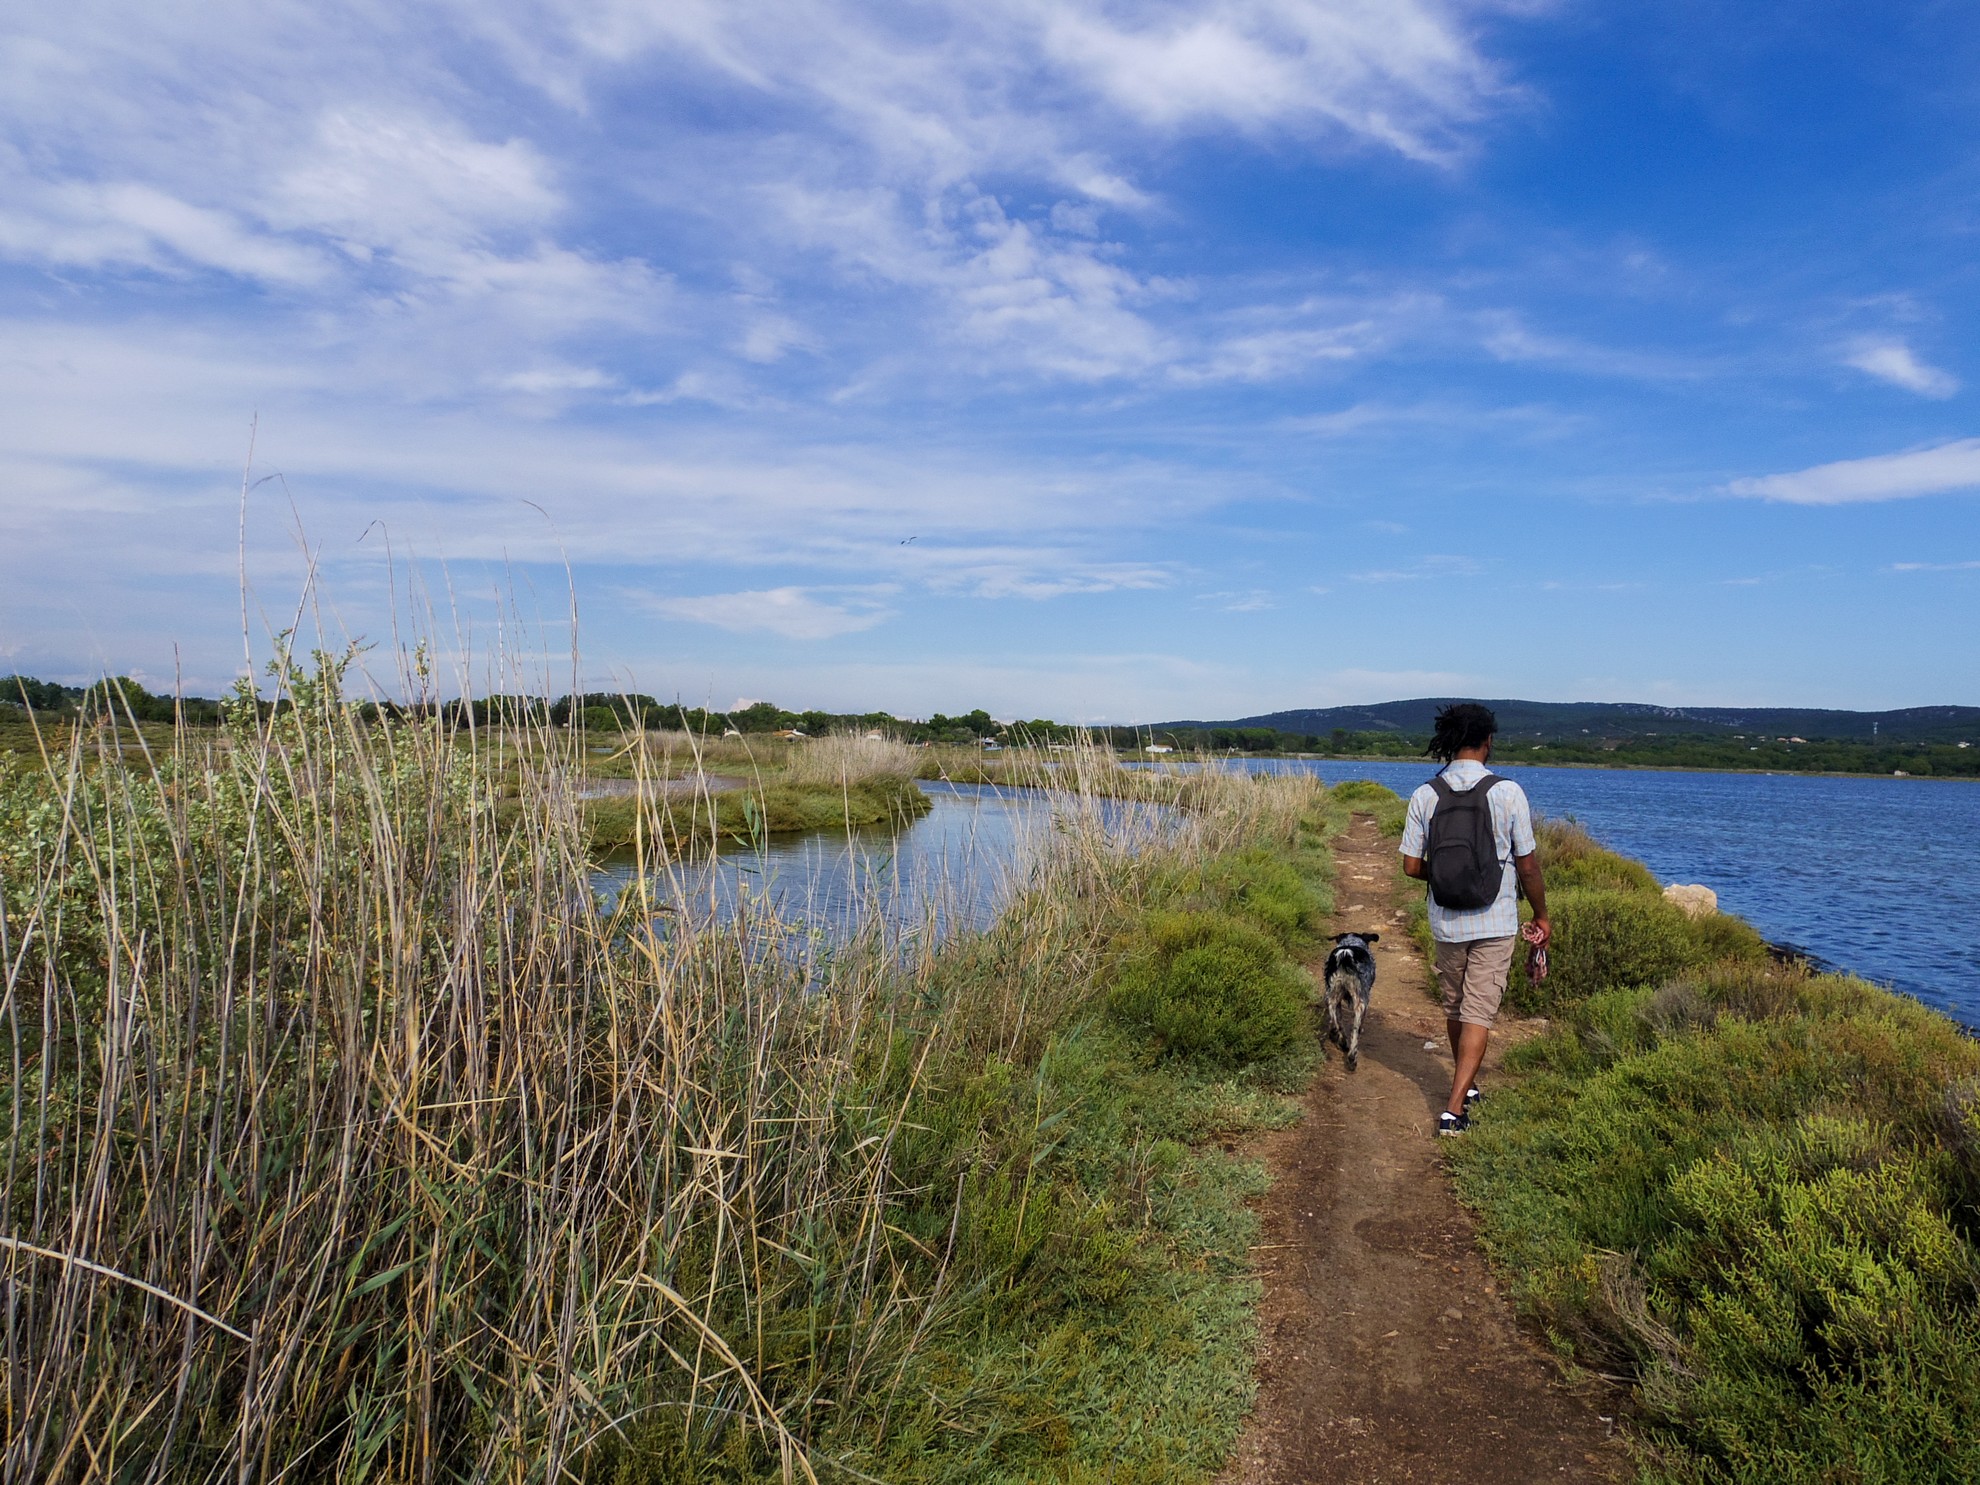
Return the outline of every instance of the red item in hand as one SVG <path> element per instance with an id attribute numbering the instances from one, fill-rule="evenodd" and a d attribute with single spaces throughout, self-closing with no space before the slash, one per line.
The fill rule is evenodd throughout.
<path id="1" fill-rule="evenodd" d="M 1544 946 L 1535 944 L 1530 947 L 1527 960 L 1527 977 L 1530 983 L 1538 983 L 1546 978 L 1548 971 L 1548 952 Z"/>

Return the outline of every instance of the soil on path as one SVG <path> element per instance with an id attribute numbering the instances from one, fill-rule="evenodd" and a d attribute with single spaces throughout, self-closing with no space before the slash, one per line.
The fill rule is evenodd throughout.
<path id="1" fill-rule="evenodd" d="M 1612 1481 L 1623 1475 L 1626 1460 L 1600 1400 L 1566 1391 L 1553 1364 L 1524 1336 L 1475 1246 L 1470 1219 L 1453 1197 L 1431 1129 L 1449 1091 L 1451 1073 L 1441 1013 L 1426 997 L 1426 971 L 1404 931 L 1392 844 L 1364 815 L 1336 843 L 1336 932 L 1379 930 L 1377 983 L 1354 1075 L 1333 1048 L 1306 1097 L 1304 1121 L 1261 1142 L 1276 1181 L 1263 1203 L 1260 1396 L 1222 1485 L 1387 1485 L 1526 1485 L 1547 1481 Z M 1502 1047 L 1534 1031 L 1502 1017 L 1483 1083 L 1487 1091 Z"/>

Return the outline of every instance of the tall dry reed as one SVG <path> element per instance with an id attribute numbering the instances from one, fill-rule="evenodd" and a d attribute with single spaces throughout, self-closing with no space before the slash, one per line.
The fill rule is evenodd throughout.
<path id="1" fill-rule="evenodd" d="M 785 759 L 785 779 L 797 784 L 847 785 L 882 776 L 912 777 L 920 762 L 919 750 L 897 740 L 850 733 L 836 733 L 794 744 Z"/>
<path id="2" fill-rule="evenodd" d="M 818 1427 L 872 1405 L 952 1299 L 947 1258 L 889 1221 L 905 1192 L 894 1162 L 933 1058 L 1019 1055 L 1090 989 L 1105 944 L 1091 930 L 1097 904 L 1133 896 L 1135 852 L 1201 853 L 1248 832 L 1294 828 L 1298 804 L 1284 787 L 1204 778 L 1186 824 L 1132 834 L 1093 789 L 1069 791 L 1014 889 L 1029 919 L 991 949 L 903 963 L 868 935 L 835 954 L 800 959 L 764 951 L 749 911 L 718 921 L 679 897 L 658 861 L 610 915 L 597 911 L 566 739 L 547 730 L 497 750 L 435 723 L 360 719 L 331 667 L 283 673 L 280 710 L 237 702 L 221 746 L 181 733 L 172 752 L 126 767 L 115 717 L 75 730 L 66 752 L 0 768 L 0 1034 L 8 1077 L 3 1241 L 5 1424 L 0 1479 L 562 1481 L 609 1443 L 659 1416 L 696 1449 L 731 1452 L 792 1480 L 830 1471 Z M 1106 760 L 1053 758 L 1054 782 L 1095 782 Z"/>

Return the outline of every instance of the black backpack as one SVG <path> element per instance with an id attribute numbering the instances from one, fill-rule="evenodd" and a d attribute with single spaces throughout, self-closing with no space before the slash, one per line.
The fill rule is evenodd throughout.
<path id="1" fill-rule="evenodd" d="M 1431 782 L 1438 798 L 1428 828 L 1427 856 L 1430 891 L 1437 904 L 1448 910 L 1475 910 L 1490 906 L 1499 897 L 1505 868 L 1498 856 L 1488 796 L 1492 788 L 1505 781 L 1504 777 L 1487 773 L 1470 790 L 1456 791 L 1440 772 Z"/>

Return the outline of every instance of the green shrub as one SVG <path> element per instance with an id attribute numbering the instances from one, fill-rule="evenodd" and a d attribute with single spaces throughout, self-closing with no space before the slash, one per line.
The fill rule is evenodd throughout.
<path id="1" fill-rule="evenodd" d="M 1153 1038 L 1161 1052 L 1233 1067 L 1268 1061 L 1294 1051 L 1306 1037 L 1311 987 L 1303 971 L 1285 957 L 1277 943 L 1259 928 L 1227 914 L 1199 910 L 1152 914 L 1122 969 L 1111 996 L 1111 1008 L 1123 1025 Z"/>
<path id="2" fill-rule="evenodd" d="M 1790 1129 L 1757 1131 L 1728 1152 L 1694 1163 L 1671 1181 L 1673 1228 L 1651 1253 L 1653 1324 L 1682 1326 L 1684 1349 L 1650 1367 L 1646 1381 L 1695 1393 L 1679 1443 L 1701 1459 L 1681 1474 L 1775 1480 L 1970 1480 L 1980 1477 L 1980 1317 L 1971 1306 L 1975 1254 L 1961 1243 L 1944 1216 L 1944 1192 L 1929 1157 L 1890 1149 L 1885 1133 L 1866 1121 L 1813 1115 Z M 1705 1386 L 1687 1387 L 1684 1373 L 1705 1376 Z"/>
<path id="3" fill-rule="evenodd" d="M 1525 978 L 1525 955 L 1516 953 L 1509 997 L 1516 1008 L 1528 1012 L 1552 1009 L 1614 987 L 1654 985 L 1700 963 L 1689 920 L 1680 909 L 1657 896 L 1600 887 L 1568 887 L 1547 893 L 1553 929 L 1549 977 L 1537 986 Z"/>
<path id="4" fill-rule="evenodd" d="M 1688 930 L 1695 948 L 1697 959 L 1702 963 L 1755 968 L 1766 965 L 1769 959 L 1766 941 L 1744 919 L 1728 914 L 1712 914 L 1691 920 Z"/>
<path id="5" fill-rule="evenodd" d="M 1649 1478 L 1676 1481 L 1969 1480 L 1980 1474 L 1980 1325 L 1975 1197 L 1980 1197 L 1980 1048 L 1943 1017 L 1862 981 L 1734 960 L 1703 966 L 1659 987 L 1605 990 L 1564 1008 L 1560 1025 L 1509 1060 L 1523 1076 L 1455 1155 L 1456 1176 L 1494 1254 L 1513 1275 L 1522 1306 L 1582 1363 L 1634 1378 L 1656 1464 Z"/>
<path id="6" fill-rule="evenodd" d="M 1516 953 L 1507 996 L 1512 1007 L 1524 1014 L 1551 1012 L 1589 996 L 1617 987 L 1658 985 L 1675 976 L 1716 963 L 1762 965 L 1767 959 L 1765 942 L 1745 921 L 1723 914 L 1694 919 L 1655 893 L 1603 887 L 1568 886 L 1555 891 L 1550 881 L 1548 898 L 1554 938 L 1549 950 L 1550 970 L 1547 980 L 1536 986 L 1525 976 L 1525 953 Z"/>
<path id="7" fill-rule="evenodd" d="M 1301 944 L 1309 938 L 1319 904 L 1319 896 L 1294 864 L 1283 855 L 1259 847 L 1216 858 L 1201 871 L 1202 886 L 1220 906 L 1259 925 L 1288 947 Z"/>

